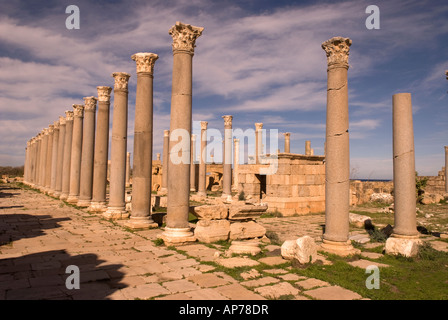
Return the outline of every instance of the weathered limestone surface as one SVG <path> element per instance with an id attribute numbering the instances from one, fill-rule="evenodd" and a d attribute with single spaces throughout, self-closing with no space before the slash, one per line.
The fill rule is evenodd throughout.
<path id="1" fill-rule="evenodd" d="M 111 75 L 114 77 L 114 104 L 112 124 L 111 149 L 111 159 L 110 182 L 109 201 L 107 211 L 103 214 L 106 219 L 120 219 L 129 217 L 125 209 L 125 181 L 126 161 L 127 139 L 128 102 L 128 83 L 130 75 L 124 72 L 116 72 Z"/>
<path id="2" fill-rule="evenodd" d="M 66 129 L 64 147 L 64 153 L 62 173 L 62 185 L 60 199 L 65 200 L 68 198 L 70 186 L 70 171 L 72 143 L 73 125 L 74 116 L 73 111 L 65 111 L 66 117 Z"/>
<path id="3" fill-rule="evenodd" d="M 212 220 L 227 219 L 228 217 L 228 207 L 224 205 L 218 205 L 205 205 L 194 207 L 194 213 L 199 219 L 208 220 Z"/>
<path id="4" fill-rule="evenodd" d="M 288 240 L 283 243 L 281 247 L 281 254 L 284 259 L 291 260 L 296 259 L 300 264 L 312 263 L 317 260 L 317 246 L 315 242 L 311 237 L 307 236 L 303 236 L 295 240 Z"/>
<path id="5" fill-rule="evenodd" d="M 74 112 L 73 129 L 72 144 L 72 148 L 70 166 L 70 185 L 69 194 L 67 200 L 68 203 L 76 204 L 79 198 L 80 184 L 81 159 L 82 151 L 83 129 L 84 105 L 73 104 Z"/>
<path id="6" fill-rule="evenodd" d="M 204 121 L 201 121 L 201 147 L 200 154 L 199 171 L 198 190 L 197 195 L 202 197 L 206 197 L 206 174 L 207 140 L 207 128 L 208 122 Z"/>
<path id="7" fill-rule="evenodd" d="M 98 98 L 98 110 L 96 132 L 95 140 L 94 161 L 92 196 L 92 200 L 88 209 L 89 211 L 96 212 L 103 212 L 107 209 L 106 196 L 107 181 L 109 141 L 110 95 L 113 88 L 106 86 L 97 86 Z"/>
<path id="8" fill-rule="evenodd" d="M 326 130 L 325 197 L 325 232 L 323 236 L 322 249 L 341 255 L 352 254 L 358 252 L 351 245 L 348 239 L 349 233 L 349 213 L 350 193 L 349 182 L 350 168 L 348 103 L 347 71 L 349 67 L 348 62 L 349 50 L 352 42 L 349 38 L 335 37 L 321 44 L 327 56 L 327 107 Z"/>
<path id="9" fill-rule="evenodd" d="M 95 135 L 96 106 L 97 98 L 93 97 L 84 97 L 85 105 L 84 110 L 83 133 L 83 137 L 81 161 L 80 182 L 80 186 L 79 199 L 76 205 L 83 207 L 89 207 L 92 198 L 93 176 L 94 157 Z"/>
<path id="10" fill-rule="evenodd" d="M 221 219 L 219 220 L 200 220 L 198 221 L 194 230 L 194 234 L 198 241 L 204 242 L 206 243 L 210 243 L 223 240 L 223 241 L 227 241 L 229 239 L 230 229 L 230 220 Z"/>
<path id="11" fill-rule="evenodd" d="M 226 197 L 231 196 L 232 171 L 232 121 L 233 117 L 231 115 L 227 115 L 222 117 L 224 120 L 224 144 L 223 167 L 223 190 L 222 197 Z"/>
<path id="12" fill-rule="evenodd" d="M 130 217 L 130 221 L 126 223 L 126 226 L 132 228 L 149 228 L 158 226 L 151 217 L 151 190 L 152 168 L 153 134 L 153 73 L 155 61 L 158 59 L 158 55 L 151 53 L 138 53 L 132 56 L 137 65 L 137 87 L 135 111 L 134 138 L 134 150 L 132 184 L 132 209 Z"/>
<path id="13" fill-rule="evenodd" d="M 54 197 L 59 198 L 61 194 L 62 190 L 62 183 L 63 165 L 65 149 L 64 147 L 66 130 L 66 118 L 60 115 L 59 120 L 60 126 L 58 142 L 58 147 L 56 165 L 56 176 L 55 187 L 53 195 Z"/>
<path id="14" fill-rule="evenodd" d="M 190 181 L 190 156 L 192 109 L 192 62 L 196 39 L 202 34 L 203 28 L 197 27 L 178 22 L 170 28 L 169 32 L 173 39 L 173 68 L 171 106 L 170 131 L 170 159 L 168 167 L 168 201 L 166 225 L 162 238 L 166 243 L 184 241 L 192 241 L 193 233 L 189 229 L 188 217 L 189 211 Z M 179 149 L 179 144 L 183 147 Z"/>

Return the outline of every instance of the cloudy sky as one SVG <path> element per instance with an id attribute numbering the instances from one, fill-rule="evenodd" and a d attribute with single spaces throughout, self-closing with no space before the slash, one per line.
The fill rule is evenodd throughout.
<path id="1" fill-rule="evenodd" d="M 392 94 L 409 91 L 412 95 L 414 119 L 416 170 L 422 175 L 436 175 L 444 164 L 444 145 L 448 145 L 448 82 L 444 74 L 448 67 L 448 2 L 435 0 L 397 1 L 275 1 L 271 0 L 227 1 L 196 0 L 124 1 L 10 1 L 0 0 L 0 165 L 23 165 L 26 141 L 54 121 L 74 104 L 83 103 L 82 97 L 97 95 L 96 87 L 100 85 L 113 86 L 112 72 L 130 72 L 129 102 L 128 151 L 132 152 L 136 76 L 135 63 L 130 57 L 137 52 L 151 52 L 159 55 L 154 71 L 154 154 L 162 151 L 163 129 L 169 129 L 172 67 L 171 37 L 167 30 L 178 21 L 205 28 L 197 42 L 193 64 L 193 121 L 209 121 L 209 127 L 223 131 L 223 115 L 234 115 L 233 128 L 254 129 L 254 122 L 262 122 L 267 130 L 276 129 L 280 132 L 291 132 L 291 153 L 304 153 L 305 140 L 310 140 L 316 154 L 323 154 L 326 111 L 326 58 L 321 43 L 335 36 L 349 37 L 352 41 L 349 62 L 350 145 L 352 178 L 392 179 Z M 80 11 L 80 29 L 67 30 L 65 22 L 69 15 L 65 13 L 67 5 L 77 5 Z M 367 5 L 377 5 L 380 11 L 380 30 L 366 29 Z M 283 139 L 280 135 L 278 148 L 283 151 Z"/>

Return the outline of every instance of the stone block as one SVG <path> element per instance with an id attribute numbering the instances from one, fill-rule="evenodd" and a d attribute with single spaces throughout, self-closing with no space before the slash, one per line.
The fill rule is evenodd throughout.
<path id="1" fill-rule="evenodd" d="M 368 216 L 351 213 L 349 213 L 349 223 L 356 227 L 360 228 L 364 228 L 365 226 L 373 224 L 372 223 L 371 218 Z"/>
<path id="2" fill-rule="evenodd" d="M 317 258 L 317 247 L 313 239 L 309 236 L 305 236 L 299 238 L 295 240 L 289 240 L 285 241 L 281 247 L 281 254 L 284 259 L 291 260 L 296 259 L 302 264 L 311 263 L 315 262 Z"/>
<path id="3" fill-rule="evenodd" d="M 194 234 L 198 241 L 204 242 L 206 243 L 210 243 L 218 241 L 223 240 L 225 241 L 229 239 L 230 227 L 230 221 L 226 220 L 199 220 L 196 225 L 194 232 Z"/>
<path id="4" fill-rule="evenodd" d="M 210 220 L 216 220 L 227 219 L 228 215 L 228 207 L 222 204 L 217 204 L 219 205 L 206 205 L 198 206 L 194 207 L 193 214 L 199 218 L 199 219 Z"/>
<path id="5" fill-rule="evenodd" d="M 400 254 L 407 257 L 413 257 L 417 255 L 419 247 L 422 243 L 422 241 L 418 239 L 413 239 L 393 237 L 389 237 L 386 242 L 385 249 L 386 254 L 396 255 Z"/>
<path id="6" fill-rule="evenodd" d="M 249 221 L 245 222 L 234 222 L 230 224 L 230 240 L 240 240 L 258 238 L 262 237 L 266 234 L 266 229 L 262 226 L 258 224 L 254 221 Z"/>
<path id="7" fill-rule="evenodd" d="M 228 219 L 233 220 L 240 220 L 253 219 L 257 218 L 267 210 L 268 206 L 266 205 L 249 205 L 243 204 L 245 205 L 233 205 L 229 207 L 229 212 Z"/>

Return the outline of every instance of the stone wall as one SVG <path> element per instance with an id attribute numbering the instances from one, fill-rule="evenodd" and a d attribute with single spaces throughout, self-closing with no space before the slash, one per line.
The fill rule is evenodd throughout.
<path id="1" fill-rule="evenodd" d="M 350 180 L 350 205 L 354 206 L 358 205 L 363 204 L 370 201 L 372 194 L 377 193 L 384 193 L 391 194 L 393 191 L 393 181 L 370 181 Z"/>
<path id="2" fill-rule="evenodd" d="M 263 175 L 259 174 L 261 168 L 267 168 L 269 165 L 259 164 L 240 165 L 238 169 L 239 181 L 239 192 L 244 191 L 246 197 L 261 199 L 262 202 L 268 204 L 268 212 L 278 211 L 285 216 L 299 215 L 311 213 L 323 212 L 325 209 L 325 171 L 324 156 L 310 156 L 286 153 L 280 153 L 278 156 L 278 169 L 275 174 L 267 175 Z"/>
<path id="3" fill-rule="evenodd" d="M 420 178 L 422 179 L 427 178 L 427 184 L 425 189 L 425 193 L 430 194 L 444 195 L 445 193 L 445 167 L 442 167 L 442 170 L 438 172 L 438 176 L 421 176 Z"/>

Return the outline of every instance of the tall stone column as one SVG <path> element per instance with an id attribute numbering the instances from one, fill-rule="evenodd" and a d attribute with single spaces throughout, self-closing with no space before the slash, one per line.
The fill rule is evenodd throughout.
<path id="1" fill-rule="evenodd" d="M 103 212 L 107 210 L 106 196 L 107 180 L 108 162 L 109 140 L 109 124 L 110 102 L 110 96 L 112 88 L 107 86 L 97 86 L 98 98 L 98 108 L 95 141 L 93 178 L 92 195 L 92 199 L 88 211 L 95 212 Z"/>
<path id="2" fill-rule="evenodd" d="M 52 155 L 53 147 L 54 126 L 55 125 L 49 125 L 48 134 L 47 151 L 45 169 L 45 179 L 43 191 L 48 194 L 49 190 L 50 190 L 51 180 Z"/>
<path id="3" fill-rule="evenodd" d="M 54 122 L 53 127 L 53 136 L 52 151 L 51 155 L 52 155 L 51 165 L 50 182 L 50 186 L 48 192 L 49 195 L 53 196 L 55 192 L 56 184 L 57 165 L 58 157 L 58 148 L 59 142 L 60 128 L 60 124 L 59 120 Z"/>
<path id="4" fill-rule="evenodd" d="M 94 147 L 95 143 L 95 131 L 96 109 L 97 98 L 92 96 L 90 97 L 84 97 L 84 116 L 83 127 L 82 150 L 81 162 L 79 198 L 76 206 L 85 207 L 89 207 L 92 198 L 93 178 Z"/>
<path id="5" fill-rule="evenodd" d="M 162 181 L 160 193 L 161 194 L 163 195 L 167 193 L 168 179 L 168 174 L 169 154 L 169 130 L 164 130 L 163 150 L 162 169 Z"/>
<path id="6" fill-rule="evenodd" d="M 193 233 L 190 229 L 188 220 L 189 210 L 190 180 L 190 153 L 192 114 L 192 62 L 196 40 L 202 33 L 203 29 L 186 24 L 176 22 L 176 24 L 170 28 L 169 32 L 173 39 L 173 66 L 171 112 L 170 125 L 170 154 L 168 176 L 168 203 L 167 210 L 166 227 L 162 237 L 165 243 L 180 243 L 195 240 Z"/>
<path id="7" fill-rule="evenodd" d="M 125 185 L 126 187 L 130 187 L 131 183 L 130 182 L 130 175 L 131 171 L 130 158 L 131 155 L 130 152 L 127 152 L 126 155 L 126 168 L 125 181 Z"/>
<path id="8" fill-rule="evenodd" d="M 126 162 L 127 138 L 128 104 L 128 82 L 130 77 L 129 73 L 117 72 L 112 74 L 115 80 L 114 87 L 114 102 L 112 126 L 111 153 L 110 187 L 108 209 L 103 215 L 106 219 L 121 219 L 129 217 L 125 209 L 125 184 Z"/>
<path id="9" fill-rule="evenodd" d="M 202 197 L 206 197 L 206 171 L 207 149 L 207 130 L 208 122 L 204 121 L 200 121 L 201 127 L 201 143 L 200 156 L 199 167 L 198 186 L 198 190 L 197 194 Z"/>
<path id="10" fill-rule="evenodd" d="M 223 190 L 222 197 L 226 197 L 231 196 L 232 176 L 232 122 L 233 116 L 229 115 L 226 115 L 222 117 L 224 120 L 224 143 L 223 166 Z"/>
<path id="11" fill-rule="evenodd" d="M 399 253 L 406 256 L 413 256 L 417 254 L 420 242 L 417 229 L 416 216 L 415 170 L 415 163 L 414 140 L 411 97 L 411 93 L 399 93 L 394 95 L 392 100 L 393 104 L 393 144 L 394 212 L 394 226 L 392 236 L 387 239 L 385 249 L 386 254 L 395 254 Z"/>
<path id="12" fill-rule="evenodd" d="M 290 134 L 291 133 L 288 132 L 284 133 L 285 138 L 284 151 L 286 153 L 290 153 Z"/>
<path id="13" fill-rule="evenodd" d="M 260 156 L 262 152 L 262 133 L 263 123 L 255 123 L 255 163 L 258 164 L 262 161 L 260 161 Z"/>
<path id="14" fill-rule="evenodd" d="M 76 204 L 79 198 L 80 184 L 81 161 L 82 151 L 83 129 L 84 105 L 73 104 L 74 112 L 73 130 L 72 143 L 72 147 L 70 169 L 70 186 L 69 195 L 67 199 L 67 203 Z"/>
<path id="15" fill-rule="evenodd" d="M 159 161 L 160 161 L 160 157 L 161 155 L 162 154 L 158 153 L 156 155 L 156 160 Z"/>
<path id="16" fill-rule="evenodd" d="M 309 156 L 310 154 L 311 156 L 311 141 L 307 140 L 306 142 L 305 140 L 305 155 Z"/>
<path id="17" fill-rule="evenodd" d="M 195 145 L 196 147 L 196 135 L 192 134 L 191 137 L 191 155 L 190 164 L 191 162 L 190 169 L 190 191 L 195 192 L 196 192 L 196 165 L 195 167 L 196 150 Z"/>
<path id="18" fill-rule="evenodd" d="M 359 252 L 351 246 L 349 238 L 349 175 L 350 171 L 349 156 L 349 123 L 347 78 L 349 49 L 352 42 L 349 38 L 335 37 L 323 43 L 322 47 L 326 53 L 328 66 L 327 71 L 327 107 L 326 130 L 326 162 L 325 205 L 326 209 L 325 216 L 325 230 L 322 247 L 326 251 L 341 255 L 349 255 Z"/>
<path id="19" fill-rule="evenodd" d="M 69 194 L 70 188 L 71 155 L 72 149 L 73 128 L 74 116 L 74 111 L 65 111 L 66 117 L 66 126 L 64 146 L 64 153 L 62 171 L 62 183 L 60 199 L 63 200 L 67 200 Z"/>
<path id="20" fill-rule="evenodd" d="M 239 169 L 239 139 L 234 139 L 234 157 L 233 176 L 233 189 L 238 192 L 239 192 L 239 179 L 238 175 Z"/>
<path id="21" fill-rule="evenodd" d="M 64 152 L 65 152 L 64 148 L 66 128 L 66 121 L 65 117 L 61 116 L 59 118 L 60 129 L 59 132 L 58 143 L 58 147 L 56 165 L 56 176 L 55 187 L 53 195 L 54 197 L 59 198 L 61 194 L 62 190 L 62 182 L 63 166 Z"/>
<path id="22" fill-rule="evenodd" d="M 446 146 L 444 147 L 445 151 L 445 193 L 444 197 L 447 198 L 448 196 L 448 146 Z"/>
<path id="23" fill-rule="evenodd" d="M 40 155 L 40 163 L 39 184 L 39 191 L 44 192 L 45 183 L 46 177 L 46 172 L 47 154 L 48 144 L 49 128 L 44 128 L 43 132 L 42 133 L 42 137 Z"/>
<path id="24" fill-rule="evenodd" d="M 155 61 L 158 59 L 158 55 L 151 53 L 136 53 L 131 57 L 136 63 L 137 82 L 135 110 L 134 139 L 132 177 L 132 210 L 130 215 L 130 219 L 125 225 L 132 229 L 140 229 L 157 228 L 158 224 L 153 221 L 151 217 L 151 198 L 152 176 L 153 133 L 153 74 Z"/>

